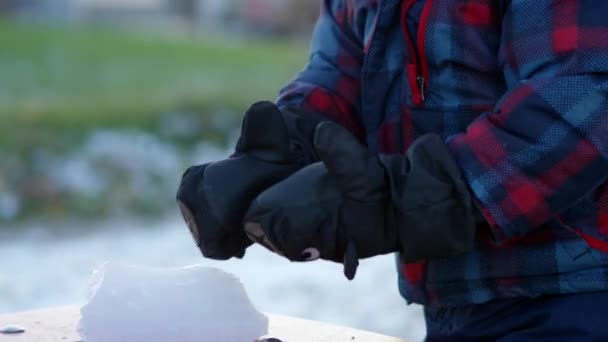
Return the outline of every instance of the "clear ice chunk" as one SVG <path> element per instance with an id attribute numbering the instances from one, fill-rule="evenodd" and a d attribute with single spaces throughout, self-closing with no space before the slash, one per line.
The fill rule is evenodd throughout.
<path id="1" fill-rule="evenodd" d="M 220 270 L 196 265 L 181 268 L 159 269 L 110 263 L 96 270 L 91 277 L 88 302 L 80 309 L 82 315 L 78 329 L 83 340 L 89 342 L 125 341 L 134 342 L 162 342 L 166 341 L 185 342 L 250 342 L 268 333 L 268 319 L 252 305 L 243 286 L 236 277 Z"/>

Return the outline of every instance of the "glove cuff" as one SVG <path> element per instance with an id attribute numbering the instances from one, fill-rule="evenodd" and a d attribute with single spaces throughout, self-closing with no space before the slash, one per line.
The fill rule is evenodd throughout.
<path id="1" fill-rule="evenodd" d="M 404 262 L 414 262 L 427 259 L 443 258 L 468 252 L 474 248 L 476 228 L 473 206 L 470 192 L 461 175 L 461 171 L 444 143 L 439 136 L 430 134 L 421 137 L 414 142 L 405 155 L 381 156 L 380 159 L 386 170 L 391 193 L 395 228 L 398 232 L 399 248 Z"/>

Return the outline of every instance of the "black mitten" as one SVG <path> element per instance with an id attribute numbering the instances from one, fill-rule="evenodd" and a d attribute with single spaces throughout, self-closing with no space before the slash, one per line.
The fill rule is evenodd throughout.
<path id="1" fill-rule="evenodd" d="M 354 278 L 359 259 L 392 252 L 400 252 L 406 261 L 445 257 L 465 252 L 473 248 L 475 225 L 470 195 L 456 164 L 451 157 L 446 146 L 437 135 L 427 135 L 418 139 L 404 155 L 378 157 L 372 154 L 344 129 L 333 123 L 321 123 L 315 132 L 315 147 L 322 161 L 306 167 L 265 191 L 255 199 L 245 218 L 245 230 L 260 243 L 293 261 L 307 261 L 319 258 L 343 263 L 347 279 Z"/>
<path id="2" fill-rule="evenodd" d="M 320 120 L 312 115 L 302 115 L 289 111 L 281 111 L 271 102 L 261 102 L 253 105 L 246 114 L 243 122 L 241 136 L 237 144 L 235 153 L 228 159 L 189 168 L 184 174 L 177 195 L 177 200 L 183 216 L 198 246 L 205 257 L 223 260 L 233 257 L 242 257 L 251 242 L 243 230 L 242 219 L 252 200 L 261 192 L 305 165 L 317 160 L 312 143 L 314 128 Z"/>

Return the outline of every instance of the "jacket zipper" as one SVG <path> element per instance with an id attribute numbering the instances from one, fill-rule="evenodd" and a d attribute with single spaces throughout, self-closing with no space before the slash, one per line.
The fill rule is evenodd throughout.
<path id="1" fill-rule="evenodd" d="M 424 102 L 425 98 L 425 91 L 428 84 L 428 65 L 425 56 L 425 39 L 426 31 L 432 0 L 426 0 L 421 16 L 417 34 L 417 49 L 414 45 L 407 24 L 407 14 L 412 6 L 417 0 L 406 0 L 402 8 L 401 19 L 402 29 L 409 47 L 411 57 L 410 61 L 406 65 L 408 73 L 410 86 L 412 90 L 414 104 L 418 106 Z"/>

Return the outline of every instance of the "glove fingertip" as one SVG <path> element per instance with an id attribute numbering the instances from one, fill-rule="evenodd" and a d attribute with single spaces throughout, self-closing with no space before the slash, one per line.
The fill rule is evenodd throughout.
<path id="1" fill-rule="evenodd" d="M 180 199 L 177 200 L 179 209 L 183 219 L 187 226 L 197 246 L 201 245 L 199 230 L 198 225 L 194 216 L 192 212 L 186 204 Z"/>
<path id="2" fill-rule="evenodd" d="M 345 253 L 343 261 L 344 269 L 344 273 L 345 277 L 349 280 L 353 280 L 356 274 L 357 269 L 359 264 L 358 257 L 355 245 L 352 241 L 348 243 Z"/>
<path id="3" fill-rule="evenodd" d="M 289 146 L 290 137 L 281 112 L 277 106 L 273 103 L 268 101 L 262 101 L 254 104 L 248 109 L 243 120 L 241 137 L 236 148 L 237 152 L 243 152 L 260 159 L 271 162 L 284 162 L 289 160 L 291 152 Z"/>
<path id="4" fill-rule="evenodd" d="M 245 231 L 250 240 L 257 243 L 262 245 L 273 252 L 281 256 L 285 256 L 285 254 L 268 236 L 264 231 L 261 224 L 256 222 L 246 222 L 244 226 Z"/>
<path id="5" fill-rule="evenodd" d="M 235 256 L 237 259 L 243 259 L 244 255 L 245 255 L 246 251 L 247 250 L 243 249 L 238 252 L 237 253 Z"/>

